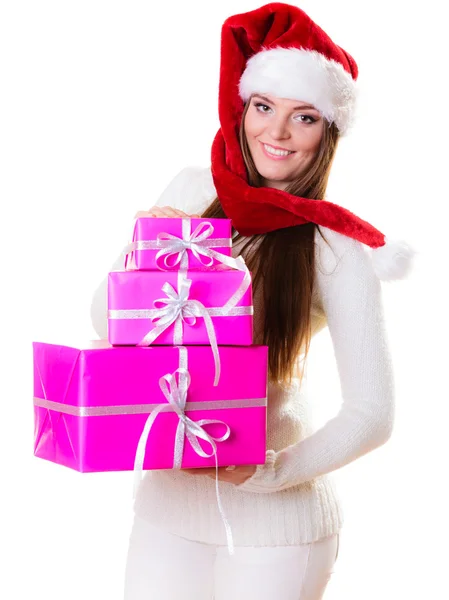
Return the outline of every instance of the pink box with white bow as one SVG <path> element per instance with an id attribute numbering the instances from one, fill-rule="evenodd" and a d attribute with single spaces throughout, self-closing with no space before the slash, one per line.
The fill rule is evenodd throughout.
<path id="1" fill-rule="evenodd" d="M 175 439 L 182 440 L 181 462 L 176 468 L 214 467 L 215 463 L 211 442 L 196 437 L 200 450 L 212 456 L 202 457 L 189 442 L 199 425 L 215 443 L 218 465 L 264 464 L 266 453 L 266 415 L 268 346 L 220 347 L 223 374 L 217 387 L 213 385 L 213 358 L 209 347 L 112 347 L 104 340 L 77 347 L 33 342 L 34 381 L 35 456 L 63 465 L 81 472 L 126 471 L 134 469 L 137 450 L 147 419 L 153 414 L 154 420 L 144 444 L 143 469 L 173 469 L 175 464 Z M 188 417 L 186 430 L 182 429 L 182 414 Z M 214 422 L 201 425 L 202 420 Z M 167 410 L 159 413 L 161 405 Z"/>
<path id="2" fill-rule="evenodd" d="M 131 242 L 127 249 L 128 253 L 125 262 L 125 269 L 130 270 L 178 270 L 182 264 L 189 269 L 201 269 L 215 266 L 221 262 L 223 258 L 232 256 L 231 223 L 230 219 L 170 218 L 136 218 Z"/>
<path id="3" fill-rule="evenodd" d="M 211 336 L 211 326 L 218 345 L 251 345 L 253 340 L 253 314 L 251 277 L 249 271 L 240 271 L 219 266 L 205 271 L 189 271 L 185 277 L 181 271 L 110 271 L 108 278 L 108 341 L 114 345 L 150 345 L 214 345 Z"/>

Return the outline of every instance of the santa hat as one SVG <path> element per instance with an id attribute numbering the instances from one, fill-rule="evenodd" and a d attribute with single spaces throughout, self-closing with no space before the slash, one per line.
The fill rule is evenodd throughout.
<path id="1" fill-rule="evenodd" d="M 263 233 L 286 227 L 313 222 L 358 240 L 372 248 L 373 265 L 379 279 L 390 280 L 405 277 L 410 268 L 414 250 L 405 242 L 387 240 L 383 233 L 345 208 L 325 200 L 302 198 L 274 188 L 250 186 L 239 140 L 239 131 L 245 103 L 254 93 L 275 95 L 312 104 L 327 121 L 335 123 L 341 135 L 345 135 L 353 124 L 356 104 L 358 67 L 351 55 L 333 42 L 328 35 L 299 8 L 283 3 L 271 3 L 252 11 L 229 17 L 222 26 L 219 95 L 219 117 L 221 126 L 212 145 L 212 173 L 216 190 L 224 211 L 238 232 L 244 235 Z"/>

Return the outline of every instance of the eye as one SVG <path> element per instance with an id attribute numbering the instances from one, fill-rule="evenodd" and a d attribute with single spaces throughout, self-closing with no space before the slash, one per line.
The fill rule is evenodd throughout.
<path id="1" fill-rule="evenodd" d="M 302 121 L 300 122 L 311 124 L 316 122 L 318 120 L 313 117 L 309 115 L 307 115 L 301 114 L 303 115 L 299 115 L 300 119 L 308 119 L 308 121 Z"/>
<path id="2" fill-rule="evenodd" d="M 255 102 L 254 105 L 257 109 L 258 111 L 263 113 L 268 112 L 264 110 L 260 110 L 260 108 L 265 109 L 271 110 L 269 106 L 260 102 Z"/>

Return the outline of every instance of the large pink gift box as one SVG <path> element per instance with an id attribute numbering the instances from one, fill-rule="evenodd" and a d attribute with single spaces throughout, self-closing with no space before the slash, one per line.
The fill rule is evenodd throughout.
<path id="1" fill-rule="evenodd" d="M 251 345 L 253 340 L 253 321 L 252 288 L 249 274 L 238 270 L 219 267 L 215 270 L 189 271 L 184 278 L 180 271 L 116 271 L 109 273 L 108 284 L 108 339 L 111 344 L 116 345 L 154 344 L 159 345 L 213 345 L 206 321 L 212 322 L 217 345 Z M 223 308 L 238 291 L 245 288 L 246 290 L 236 306 L 223 314 Z M 183 300 L 184 311 L 179 311 L 179 300 Z M 175 320 L 179 321 L 177 330 Z"/>
<path id="2" fill-rule="evenodd" d="M 179 269 L 182 263 L 185 268 L 192 269 L 215 266 L 221 262 L 218 255 L 231 257 L 232 253 L 231 226 L 231 221 L 227 219 L 176 218 L 137 218 L 135 222 L 132 240 L 127 249 L 128 253 L 125 264 L 126 269 L 135 270 Z"/>
<path id="3" fill-rule="evenodd" d="M 105 341 L 97 341 L 82 347 L 73 347 L 33 342 L 34 375 L 35 455 L 82 472 L 121 471 L 133 470 L 138 443 L 150 414 L 161 404 L 171 410 L 157 414 L 149 432 L 143 462 L 143 469 L 170 469 L 174 467 L 175 439 L 184 413 L 194 430 L 203 419 L 219 420 L 202 427 L 214 439 L 227 438 L 216 442 L 218 465 L 265 464 L 266 450 L 267 346 L 235 347 L 220 347 L 222 374 L 218 387 L 213 386 L 213 358 L 209 347 L 112 347 Z M 215 456 L 201 457 L 192 446 L 186 432 L 181 457 L 181 468 L 215 467 Z M 210 456 L 212 450 L 209 442 L 197 437 L 200 448 Z M 184 402 L 183 412 L 178 414 L 172 406 L 173 397 L 180 403 Z M 166 385 L 170 376 L 179 379 L 180 387 Z M 162 391 L 171 389 L 170 402 Z M 176 373 L 180 366 L 187 369 L 190 377 L 183 371 Z M 181 379 L 186 390 L 183 397 Z"/>

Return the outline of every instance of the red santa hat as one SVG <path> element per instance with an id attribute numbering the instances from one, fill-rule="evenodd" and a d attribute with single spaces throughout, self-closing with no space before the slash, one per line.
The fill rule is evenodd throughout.
<path id="1" fill-rule="evenodd" d="M 312 103 L 328 122 L 335 123 L 341 135 L 346 135 L 353 124 L 356 104 L 358 67 L 351 55 L 339 46 L 303 11 L 297 7 L 282 3 L 271 3 L 252 11 L 229 17 L 222 26 L 219 95 L 219 117 L 221 126 L 212 145 L 212 173 L 216 190 L 224 211 L 238 232 L 244 235 L 263 233 L 286 227 L 312 222 L 327 227 L 371 246 L 374 269 L 380 279 L 391 280 L 405 277 L 409 271 L 414 251 L 406 242 L 387 240 L 383 233 L 345 208 L 322 199 L 301 198 L 274 188 L 250 186 L 239 140 L 239 131 L 245 103 L 255 92 Z"/>

